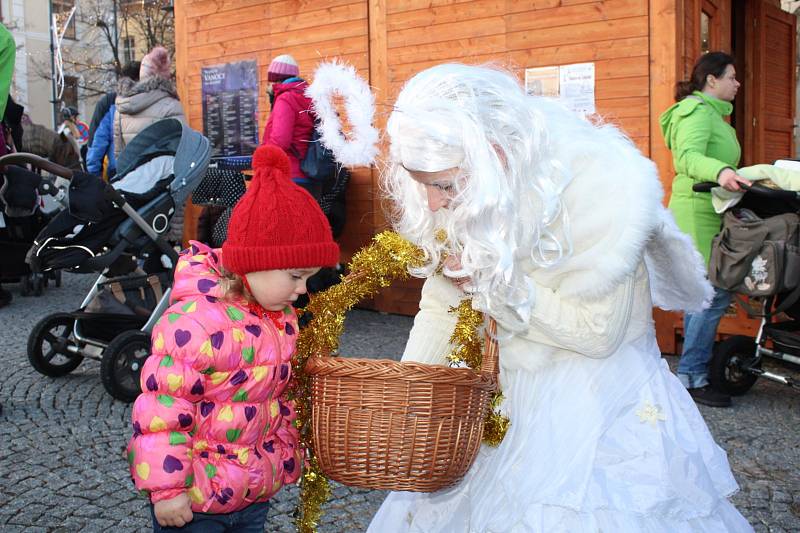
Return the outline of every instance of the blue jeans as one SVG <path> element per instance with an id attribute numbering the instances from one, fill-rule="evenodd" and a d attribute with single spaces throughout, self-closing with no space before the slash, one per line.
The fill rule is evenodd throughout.
<path id="1" fill-rule="evenodd" d="M 715 294 L 710 306 L 700 313 L 686 313 L 684 319 L 684 339 L 682 352 L 677 369 L 677 373 L 680 380 L 686 388 L 695 388 L 702 387 L 708 384 L 707 375 L 717 329 L 720 320 L 731 302 L 732 293 L 723 289 L 715 288 Z"/>
<path id="2" fill-rule="evenodd" d="M 223 514 L 193 513 L 193 520 L 182 527 L 163 527 L 159 525 L 155 517 L 152 504 L 150 507 L 154 533 L 264 533 L 266 526 L 266 519 L 269 508 L 269 502 L 258 502 L 238 511 Z"/>

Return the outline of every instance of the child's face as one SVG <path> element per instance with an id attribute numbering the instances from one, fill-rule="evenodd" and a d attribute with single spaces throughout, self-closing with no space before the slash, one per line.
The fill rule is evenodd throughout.
<path id="1" fill-rule="evenodd" d="M 271 270 L 247 273 L 246 277 L 256 301 L 264 308 L 271 311 L 279 311 L 290 305 L 301 295 L 306 293 L 306 281 L 321 269 L 317 268 L 298 268 L 300 269 Z"/>

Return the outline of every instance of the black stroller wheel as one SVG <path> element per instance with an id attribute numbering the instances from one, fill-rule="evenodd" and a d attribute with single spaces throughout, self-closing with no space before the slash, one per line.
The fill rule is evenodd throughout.
<path id="1" fill-rule="evenodd" d="M 140 393 L 140 376 L 142 367 L 150 352 L 151 343 L 149 334 L 138 330 L 130 330 L 120 334 L 113 339 L 104 351 L 101 363 L 101 378 L 104 386 L 111 396 L 126 403 L 132 402 Z"/>
<path id="2" fill-rule="evenodd" d="M 35 370 L 44 375 L 52 377 L 58 377 L 66 375 L 78 367 L 83 360 L 83 356 L 72 352 L 67 348 L 78 346 L 73 336 L 73 331 L 75 320 L 69 313 L 57 313 L 47 316 L 35 325 L 29 336 L 28 343 L 28 359 Z"/>
<path id="3" fill-rule="evenodd" d="M 712 386 L 716 389 L 734 396 L 744 395 L 757 380 L 758 376 L 746 369 L 751 366 L 760 367 L 760 362 L 754 365 L 756 345 L 754 338 L 743 336 L 732 336 L 717 345 L 710 363 L 709 372 L 709 380 Z"/>

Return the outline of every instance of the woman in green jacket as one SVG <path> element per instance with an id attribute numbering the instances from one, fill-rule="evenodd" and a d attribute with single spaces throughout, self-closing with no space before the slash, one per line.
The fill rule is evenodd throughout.
<path id="1" fill-rule="evenodd" d="M 740 85 L 736 78 L 733 58 L 724 52 L 712 52 L 703 55 L 695 64 L 690 80 L 678 84 L 675 103 L 660 116 L 660 123 L 667 146 L 672 152 L 676 175 L 673 181 L 669 206 L 680 229 L 690 235 L 699 251 L 708 264 L 712 239 L 719 232 L 721 219 L 712 207 L 710 194 L 692 192 L 692 186 L 697 182 L 714 181 L 730 191 L 740 191 L 740 183 L 751 184 L 735 172 L 742 153 L 735 132 L 724 118 L 733 112 L 732 102 Z M 719 321 L 730 303 L 731 293 L 717 288 L 711 306 L 703 312 L 685 315 L 683 351 L 678 366 L 678 376 L 696 402 L 712 406 L 723 407 L 731 405 L 730 396 L 710 388 L 707 377 L 709 363 Z"/>

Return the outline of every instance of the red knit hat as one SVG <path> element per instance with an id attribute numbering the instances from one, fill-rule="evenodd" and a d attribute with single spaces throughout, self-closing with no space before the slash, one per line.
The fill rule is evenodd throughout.
<path id="1" fill-rule="evenodd" d="M 263 145 L 257 149 L 253 157 L 254 176 L 248 190 L 235 206 L 228 227 L 227 238 L 222 247 L 222 264 L 228 271 L 241 275 L 251 272 L 295 268 L 310 268 L 336 265 L 339 258 L 339 247 L 334 241 L 328 220 L 313 197 L 290 179 L 290 166 L 288 158 L 280 148 L 272 145 Z"/>

